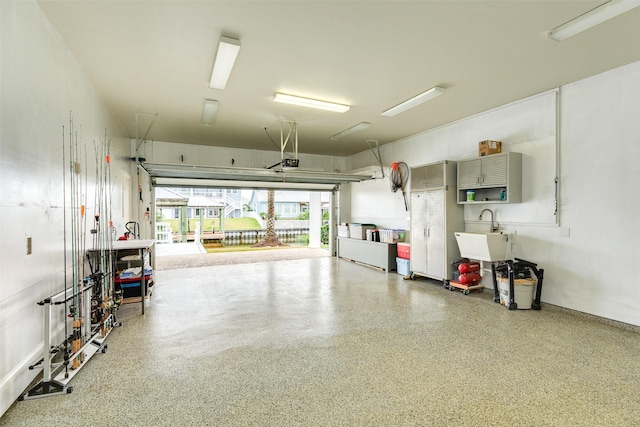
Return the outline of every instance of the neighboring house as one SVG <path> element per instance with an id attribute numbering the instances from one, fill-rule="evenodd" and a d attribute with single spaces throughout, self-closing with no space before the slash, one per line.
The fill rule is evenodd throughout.
<path id="1" fill-rule="evenodd" d="M 188 197 L 185 197 L 174 191 L 168 188 L 158 187 L 155 191 L 156 210 L 161 210 L 163 219 L 179 218 L 180 212 L 180 208 L 188 205 Z"/>
<path id="2" fill-rule="evenodd" d="M 244 201 L 240 189 L 222 189 L 200 188 L 167 188 L 167 190 L 182 197 L 188 198 L 189 202 L 187 210 L 187 218 L 200 218 L 200 209 L 204 209 L 203 218 L 215 218 L 219 217 L 219 211 L 218 207 L 223 206 L 226 218 L 237 218 L 242 217 L 242 209 Z M 166 212 L 163 210 L 163 218 L 178 218 L 179 214 L 179 210 L 175 208 L 173 212 Z M 159 197 L 156 193 L 156 199 Z"/>
<path id="3" fill-rule="evenodd" d="M 275 194 L 274 206 L 276 217 L 280 219 L 296 219 L 300 214 L 309 211 L 309 192 L 305 191 L 276 191 Z M 268 190 L 257 190 L 253 192 L 249 205 L 255 211 L 259 213 L 267 212 L 267 208 Z M 321 203 L 323 213 L 329 209 L 329 200 L 330 193 L 323 192 L 321 195 Z"/>

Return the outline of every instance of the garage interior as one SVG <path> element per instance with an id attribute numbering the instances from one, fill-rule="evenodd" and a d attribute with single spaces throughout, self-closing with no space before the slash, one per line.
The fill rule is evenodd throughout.
<path id="1" fill-rule="evenodd" d="M 0 1 L 2 41 L 1 154 L 0 425 L 78 424 L 114 425 L 634 425 L 640 423 L 640 368 L 636 361 L 640 345 L 640 295 L 632 274 L 640 249 L 635 241 L 640 123 L 640 9 L 634 1 L 484 2 L 216 2 L 142 2 Z M 61 393 L 23 401 L 26 392 L 48 372 L 42 366 L 49 340 L 59 350 L 77 328 L 77 313 L 93 311 L 84 301 L 55 305 L 47 299 L 86 283 L 77 258 L 105 243 L 111 249 L 130 221 L 140 226 L 131 247 L 154 256 L 154 188 L 175 185 L 312 190 L 332 192 L 330 256 L 153 271 L 153 296 L 117 307 L 117 321 L 103 341 Z M 417 211 L 418 169 L 435 165 L 469 165 L 479 159 L 519 159 L 519 180 L 499 185 L 500 195 L 480 186 L 472 197 L 459 178 L 440 189 L 451 194 L 459 224 L 448 232 L 486 235 L 495 226 L 506 239 L 506 258 L 530 260 L 545 270 L 540 310 L 508 309 L 495 302 L 490 261 L 480 259 L 484 292 L 465 294 L 444 289 L 451 271 L 408 278 L 389 268 L 372 268 L 340 257 L 340 224 L 373 224 L 383 229 L 406 230 L 413 257 L 419 240 L 414 219 L 432 217 Z M 226 83 L 218 87 L 210 80 L 220 42 L 236 46 L 238 53 Z M 274 102 L 280 93 L 333 102 L 343 113 Z M 391 191 L 392 166 L 402 161 L 411 172 L 402 191 Z M 607 18 L 566 37 L 564 23 L 596 17 L 604 9 Z M 478 142 L 501 141 L 501 153 L 479 157 Z M 395 107 L 417 94 L 433 98 L 397 114 Z M 87 281 L 110 280 L 108 269 Z"/>

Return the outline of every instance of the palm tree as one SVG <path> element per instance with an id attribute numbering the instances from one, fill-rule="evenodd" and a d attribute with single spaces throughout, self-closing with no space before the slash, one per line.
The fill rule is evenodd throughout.
<path id="1" fill-rule="evenodd" d="M 274 203 L 275 193 L 273 189 L 268 189 L 268 198 L 267 221 L 266 232 L 263 240 L 252 246 L 255 247 L 266 247 L 281 246 L 285 246 L 278 238 L 275 231 L 275 212 Z"/>

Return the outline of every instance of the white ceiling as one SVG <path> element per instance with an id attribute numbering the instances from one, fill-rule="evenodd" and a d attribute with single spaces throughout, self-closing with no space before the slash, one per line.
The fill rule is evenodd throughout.
<path id="1" fill-rule="evenodd" d="M 153 116 L 142 115 L 136 131 L 136 112 L 159 114 L 146 139 L 163 141 L 266 150 L 279 150 L 265 133 L 264 127 L 279 145 L 281 119 L 297 122 L 301 152 L 343 156 L 368 149 L 365 138 L 387 143 L 574 81 L 623 65 L 640 60 L 640 7 L 563 42 L 551 41 L 546 35 L 549 30 L 599 5 L 603 0 L 589 1 L 482 1 L 112 1 L 58 1 L 40 0 L 39 4 L 131 137 L 145 133 Z M 225 91 L 210 89 L 208 84 L 218 40 L 222 34 L 240 39 L 242 47 Z M 276 91 L 350 104 L 353 108 L 342 114 L 274 103 L 271 98 Z M 437 84 L 448 91 L 434 100 L 392 118 L 382 117 L 381 112 Z M 220 105 L 213 126 L 200 125 L 203 102 L 206 98 L 219 100 Z M 336 142 L 329 137 L 361 122 L 371 122 L 371 127 Z"/>

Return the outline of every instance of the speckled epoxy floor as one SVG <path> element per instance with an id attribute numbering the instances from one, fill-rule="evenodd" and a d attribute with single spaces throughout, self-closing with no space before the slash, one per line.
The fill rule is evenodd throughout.
<path id="1" fill-rule="evenodd" d="M 156 272 L 157 285 L 143 317 L 138 304 L 123 306 L 119 312 L 124 325 L 109 336 L 107 353 L 94 356 L 71 383 L 74 393 L 17 403 L 0 419 L 0 426 L 64 425 L 69 426 L 247 426 L 370 426 L 393 425 L 455 426 L 519 425 L 586 426 L 640 426 L 640 335 L 635 328 L 623 328 L 543 304 L 542 311 L 509 311 L 493 302 L 489 293 L 465 296 L 427 280 L 406 281 L 394 273 L 388 274 L 333 258 L 314 259 L 220 266 Z"/>

